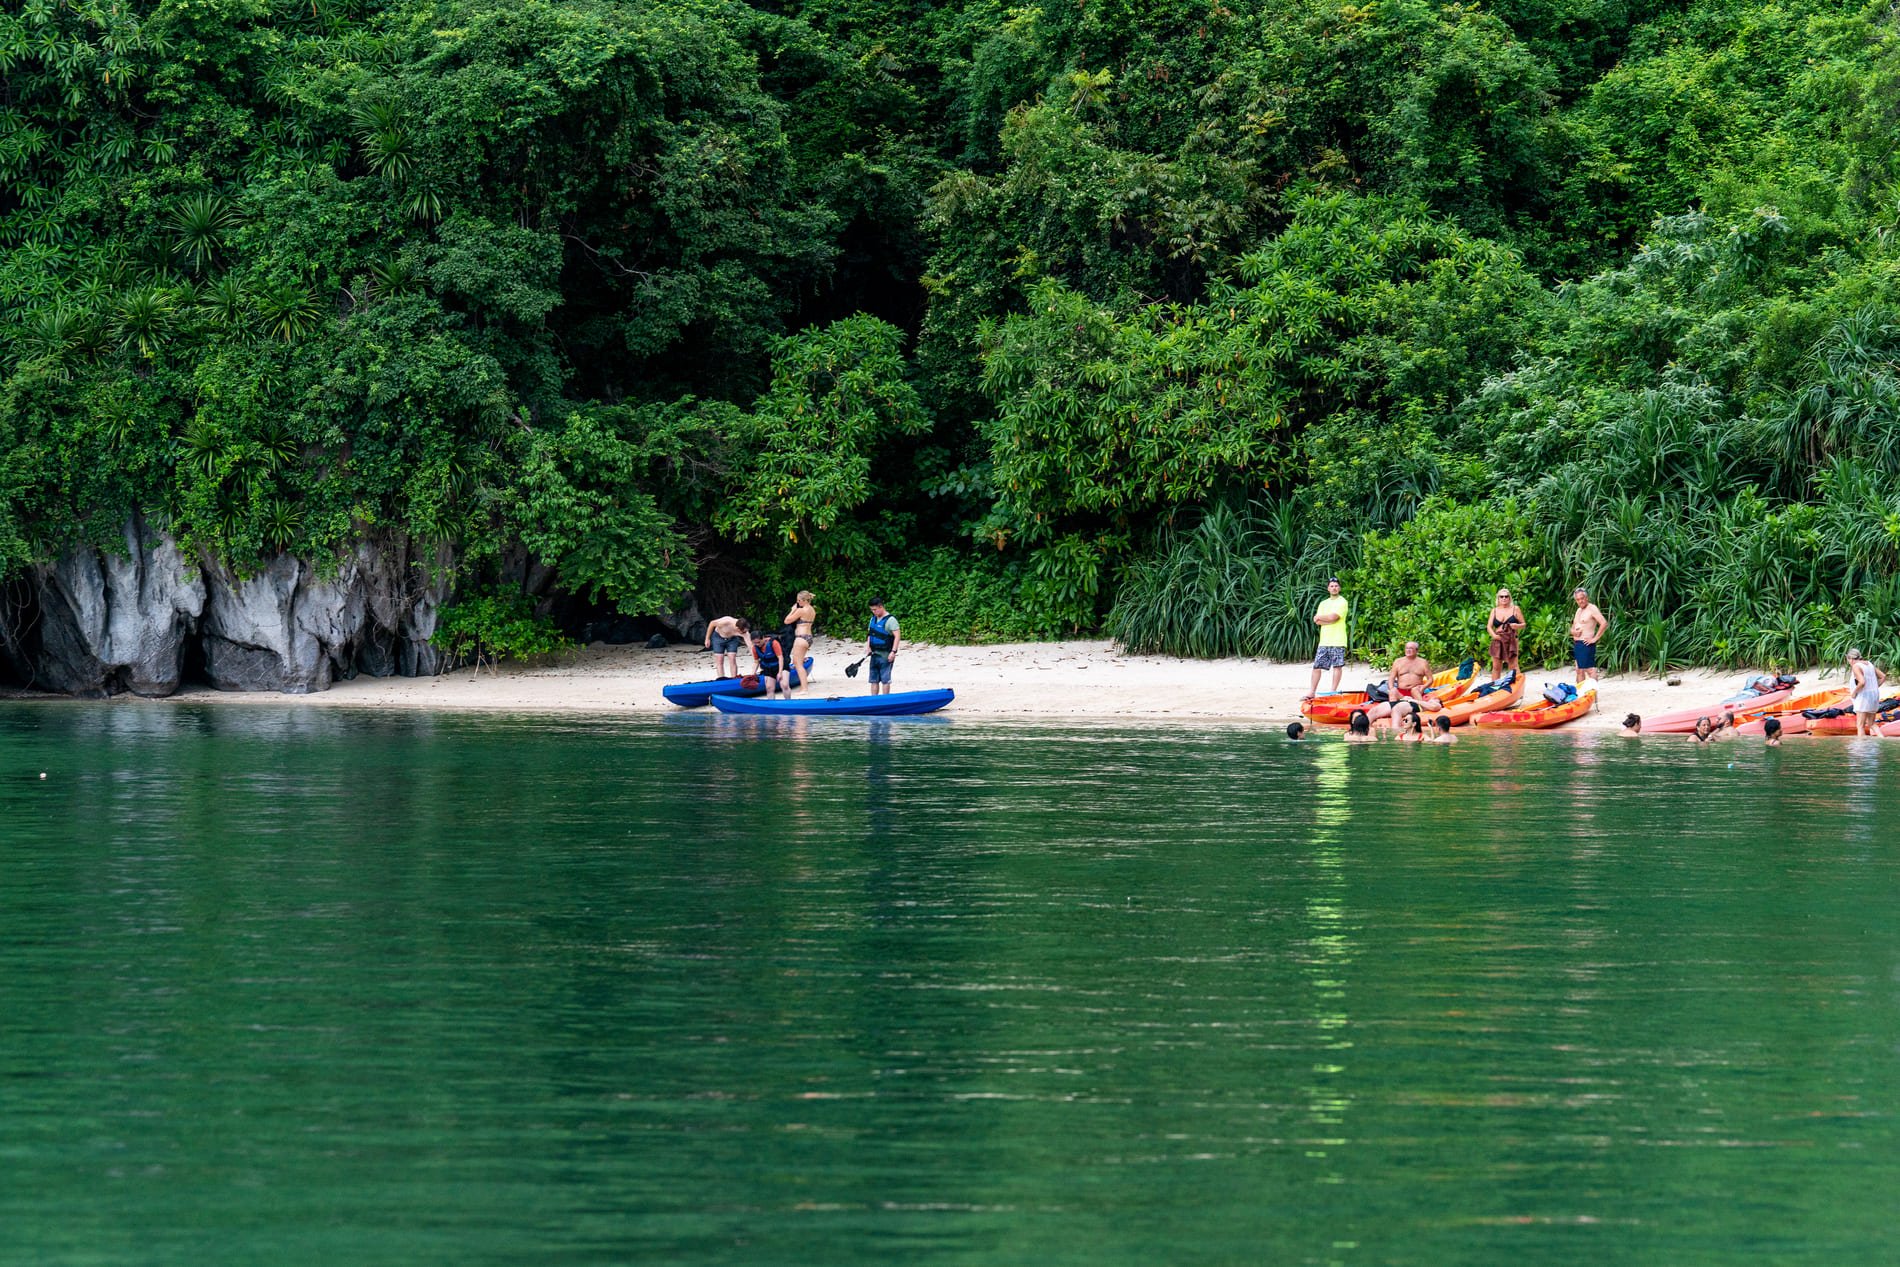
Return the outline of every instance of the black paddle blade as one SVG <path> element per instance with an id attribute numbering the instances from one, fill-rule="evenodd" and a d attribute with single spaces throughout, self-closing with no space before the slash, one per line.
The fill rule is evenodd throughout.
<path id="1" fill-rule="evenodd" d="M 848 678 L 856 678 L 860 667 L 865 659 L 861 657 L 859 661 L 854 662 L 846 666 L 844 672 Z"/>

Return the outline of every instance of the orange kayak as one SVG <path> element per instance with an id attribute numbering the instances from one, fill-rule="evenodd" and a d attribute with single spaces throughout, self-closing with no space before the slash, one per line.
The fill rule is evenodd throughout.
<path id="1" fill-rule="evenodd" d="M 1365 709 L 1372 721 L 1390 715 L 1390 703 L 1368 705 L 1366 692 L 1335 693 L 1315 697 L 1302 704 L 1301 712 L 1313 724 L 1345 725 L 1354 710 Z M 1453 667 L 1433 676 L 1431 692 L 1443 702 L 1459 698 L 1477 682 L 1477 670 L 1475 663 L 1470 676 L 1460 677 L 1458 667 Z"/>
<path id="2" fill-rule="evenodd" d="M 1841 706 L 1847 702 L 1849 692 L 1844 688 L 1815 692 L 1789 700 L 1745 721 L 1738 715 L 1737 734 L 1758 736 L 1764 733 L 1764 722 L 1772 715 L 1781 722 L 1783 737 L 1810 733 L 1811 720 L 1803 715 L 1803 711 L 1809 709 L 1823 709 Z"/>
<path id="3" fill-rule="evenodd" d="M 1560 704 L 1542 699 L 1526 708 L 1498 710 L 1481 713 L 1472 719 L 1472 724 L 1479 728 L 1510 729 L 1539 729 L 1557 726 L 1574 720 L 1586 714 L 1597 705 L 1597 692 L 1593 689 L 1584 692 L 1574 700 Z"/>
<path id="4" fill-rule="evenodd" d="M 1857 720 L 1854 714 L 1849 713 L 1834 717 L 1809 720 L 1808 733 L 1818 735 L 1838 735 L 1851 736 L 1857 733 Z M 1900 711 L 1888 707 L 1877 714 L 1875 720 L 1875 729 L 1880 730 L 1884 725 L 1900 720 Z"/>
<path id="5" fill-rule="evenodd" d="M 1481 696 L 1469 694 L 1427 718 L 1428 722 L 1438 716 L 1448 717 L 1454 726 L 1464 724 L 1483 713 L 1510 709 L 1522 698 L 1525 688 L 1525 678 L 1520 672 L 1508 688 Z"/>

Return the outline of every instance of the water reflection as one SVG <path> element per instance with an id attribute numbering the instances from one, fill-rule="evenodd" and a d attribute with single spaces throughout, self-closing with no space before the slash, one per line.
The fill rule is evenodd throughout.
<path id="1" fill-rule="evenodd" d="M 1332 1185 L 1343 1184 L 1347 1177 L 1340 1151 L 1351 1143 L 1346 1118 L 1351 1107 L 1349 1053 L 1353 1046 L 1348 1000 L 1348 976 L 1353 960 L 1352 930 L 1347 915 L 1346 853 L 1352 832 L 1354 751 L 1340 744 L 1327 744 L 1318 751 L 1314 774 L 1314 823 L 1308 855 L 1311 872 L 1304 908 L 1307 929 L 1301 960 L 1307 979 L 1311 1016 L 1318 1040 L 1305 1097 L 1310 1128 L 1305 1155 L 1317 1165 L 1316 1182 Z M 1349 1241 L 1339 1241 L 1333 1249 L 1351 1248 Z"/>

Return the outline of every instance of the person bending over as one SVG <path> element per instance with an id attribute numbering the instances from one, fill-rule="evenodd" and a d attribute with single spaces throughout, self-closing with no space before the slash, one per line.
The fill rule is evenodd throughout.
<path id="1" fill-rule="evenodd" d="M 751 651 L 751 643 L 749 622 L 745 618 L 724 616 L 709 622 L 704 645 L 715 654 L 715 668 L 713 676 L 720 679 L 740 676 L 740 650 Z"/>

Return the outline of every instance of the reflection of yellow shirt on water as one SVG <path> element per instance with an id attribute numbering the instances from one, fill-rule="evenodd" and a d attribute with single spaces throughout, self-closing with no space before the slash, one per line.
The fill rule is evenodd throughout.
<path id="1" fill-rule="evenodd" d="M 1319 626 L 1319 640 L 1317 644 L 1321 647 L 1336 646 L 1343 647 L 1347 645 L 1347 631 L 1348 601 L 1344 596 L 1331 596 L 1321 602 L 1316 611 L 1315 616 L 1334 614 L 1340 618 L 1336 621 Z"/>

